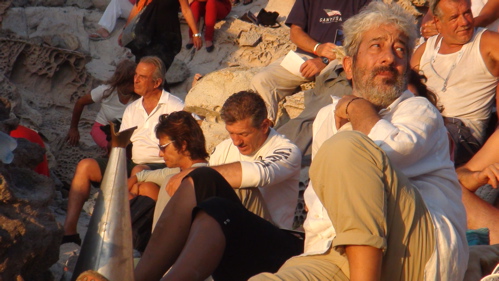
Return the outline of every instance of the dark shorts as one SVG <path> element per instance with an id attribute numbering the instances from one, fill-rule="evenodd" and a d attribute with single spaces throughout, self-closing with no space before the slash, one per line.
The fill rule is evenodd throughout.
<path id="1" fill-rule="evenodd" d="M 470 130 L 460 119 L 456 118 L 444 117 L 444 123 L 450 135 L 453 140 L 455 145 L 454 152 L 454 162 L 456 167 L 464 164 L 470 160 L 474 155 L 481 147 L 480 143 L 472 134 Z"/>
<path id="2" fill-rule="evenodd" d="M 94 159 L 98 164 L 101 171 L 101 174 L 104 175 L 108 162 L 109 158 L 94 158 Z M 162 169 L 166 167 L 167 166 L 163 163 L 151 163 L 147 164 L 143 164 L 149 166 L 151 170 Z M 130 177 L 131 170 L 136 166 L 139 165 L 134 163 L 134 162 L 127 158 L 127 177 Z M 91 183 L 95 186 L 100 186 L 100 183 L 96 182 Z"/>
<path id="3" fill-rule="evenodd" d="M 234 202 L 240 202 L 239 198 L 225 178 L 215 170 L 211 168 L 207 167 L 200 167 L 190 172 L 186 177 L 192 178 L 194 185 L 196 197 L 196 202 L 198 203 L 202 202 L 206 199 L 216 196 L 228 199 Z"/>
<path id="4" fill-rule="evenodd" d="M 250 212 L 244 207 L 231 187 L 219 173 L 210 168 L 198 168 L 188 175 L 194 181 L 198 205 L 193 211 L 193 219 L 198 211 L 204 211 L 218 222 L 226 239 L 226 245 L 222 259 L 219 265 L 212 275 L 215 281 L 229 281 L 245 280 L 261 272 L 276 272 L 286 260 L 293 256 L 303 253 L 303 240 L 288 232 L 280 229 L 264 219 Z"/>

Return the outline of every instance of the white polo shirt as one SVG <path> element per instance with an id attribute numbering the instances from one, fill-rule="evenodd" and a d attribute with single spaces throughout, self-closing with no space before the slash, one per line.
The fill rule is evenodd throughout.
<path id="1" fill-rule="evenodd" d="M 136 126 L 138 127 L 131 136 L 131 141 L 133 145 L 132 152 L 132 161 L 137 164 L 156 163 L 164 163 L 163 158 L 159 156 L 158 140 L 155 133 L 155 128 L 161 115 L 183 110 L 184 106 L 183 101 L 177 97 L 163 90 L 157 106 L 153 109 L 149 115 L 147 113 L 142 105 L 143 97 L 135 101 L 126 108 L 124 113 L 120 131 Z"/>

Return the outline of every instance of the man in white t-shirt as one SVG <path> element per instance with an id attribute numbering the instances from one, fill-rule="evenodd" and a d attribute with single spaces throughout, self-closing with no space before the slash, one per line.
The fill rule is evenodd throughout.
<path id="1" fill-rule="evenodd" d="M 406 87 L 410 58 L 417 33 L 413 18 L 396 4 L 388 5 L 375 0 L 365 9 L 345 22 L 344 26 L 346 57 L 342 60 L 348 77 L 353 82 L 353 95 L 335 98 L 333 103 L 320 111 L 314 124 L 314 153 L 310 172 L 311 184 L 305 192 L 305 201 L 309 211 L 305 223 L 305 254 L 288 260 L 276 274 L 263 274 L 253 277 L 251 281 L 264 280 L 462 280 L 467 267 L 468 251 L 465 234 L 466 222 L 458 181 L 449 157 L 447 133 L 438 110 L 425 98 L 414 96 Z"/>
<path id="2" fill-rule="evenodd" d="M 137 126 L 131 137 L 132 149 L 132 159 L 127 164 L 127 171 L 133 174 L 144 169 L 156 169 L 165 167 L 163 158 L 159 156 L 159 150 L 154 129 L 161 115 L 176 111 L 182 110 L 184 106 L 182 100 L 163 90 L 165 68 L 161 60 L 156 57 L 143 57 L 138 64 L 134 80 L 134 91 L 141 97 L 126 108 L 124 113 L 120 131 Z M 78 163 L 72 183 L 68 199 L 68 208 L 64 226 L 64 235 L 62 243 L 72 242 L 80 244 L 81 240 L 76 228 L 84 202 L 88 199 L 92 182 L 100 183 L 107 164 L 107 159 L 101 159 L 85 158 Z"/>
<path id="3" fill-rule="evenodd" d="M 213 274 L 215 279 L 226 280 L 244 280 L 261 271 L 275 270 L 289 257 L 302 252 L 302 241 L 288 232 L 275 228 L 291 229 L 297 202 L 301 154 L 297 147 L 283 136 L 276 133 L 270 126 L 264 101 L 258 94 L 244 91 L 230 96 L 223 105 L 221 114 L 231 138 L 219 144 L 210 158 L 210 168 L 197 168 L 184 171 L 170 180 L 166 190 L 172 197 L 164 209 L 157 223 L 148 245 L 135 271 L 135 280 L 158 280 L 175 263 L 167 275 L 174 280 L 196 280 L 184 274 L 199 273 L 201 277 Z M 207 225 L 194 214 L 202 210 L 210 213 Z M 221 224 L 225 226 L 224 234 L 237 238 L 226 237 L 220 244 L 217 239 L 224 237 L 220 228 Z M 252 218 L 266 218 L 259 221 L 263 226 L 251 224 Z M 268 228 L 280 230 L 270 236 L 266 235 Z M 202 247 L 194 246 L 199 242 L 211 247 Z M 185 240 L 193 235 L 197 237 L 195 241 Z M 237 216 L 238 220 L 232 220 L 230 216 Z"/>

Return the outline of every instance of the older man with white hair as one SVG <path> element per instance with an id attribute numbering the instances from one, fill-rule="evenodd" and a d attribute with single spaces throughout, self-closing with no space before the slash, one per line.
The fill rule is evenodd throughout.
<path id="1" fill-rule="evenodd" d="M 413 18 L 405 13 L 399 6 L 373 2 L 367 8 L 345 22 L 344 27 L 346 56 L 343 61 L 347 75 L 353 84 L 353 95 L 335 99 L 333 104 L 322 109 L 314 122 L 314 155 L 310 171 L 312 187 L 306 188 L 305 199 L 309 211 L 305 225 L 305 254 L 288 260 L 275 274 L 260 274 L 249 280 L 462 280 L 467 266 L 468 250 L 465 234 L 466 222 L 459 184 L 449 157 L 447 133 L 440 113 L 427 99 L 415 96 L 406 89 L 407 75 L 416 32 Z"/>

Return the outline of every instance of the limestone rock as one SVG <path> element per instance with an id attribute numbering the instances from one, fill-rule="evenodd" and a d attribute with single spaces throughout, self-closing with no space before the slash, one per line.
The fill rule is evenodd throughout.
<path id="1" fill-rule="evenodd" d="M 91 0 L 66 0 L 65 6 L 74 6 L 83 9 L 88 9 L 93 7 L 93 1 Z"/>
<path id="2" fill-rule="evenodd" d="M 43 161 L 43 157 L 46 150 L 39 145 L 31 142 L 23 138 L 16 138 L 18 145 L 15 151 L 15 157 L 11 165 L 17 167 L 25 167 L 30 169 L 34 169 L 37 165 Z"/>
<path id="3" fill-rule="evenodd" d="M 218 115 L 221 107 L 227 98 L 231 95 L 237 92 L 250 89 L 250 82 L 253 76 L 258 72 L 259 68 L 253 68 L 249 69 L 245 67 L 230 67 L 207 74 L 191 89 L 186 97 L 185 104 L 187 106 L 199 115 L 205 116 L 209 112 L 215 115 Z M 198 108 L 202 110 L 198 112 Z M 225 81 L 222 83 L 219 81 Z"/>
<path id="4" fill-rule="evenodd" d="M 188 68 L 185 62 L 176 58 L 175 58 L 171 66 L 167 72 L 165 77 L 166 81 L 170 84 L 174 84 L 183 82 L 184 81 L 188 78 L 190 73 Z"/>
<path id="5" fill-rule="evenodd" d="M 9 8 L 12 3 L 12 0 L 8 0 L 0 2 L 0 15 L 3 15 L 7 9 L 8 8 Z"/>
<path id="6" fill-rule="evenodd" d="M 45 6 L 49 7 L 62 6 L 64 5 L 65 0 L 13 0 L 12 3 L 13 6 L 18 7 L 40 6 Z"/>
<path id="7" fill-rule="evenodd" d="M 99 10 L 103 12 L 104 12 L 110 1 L 111 0 L 92 0 L 92 5 Z"/>
<path id="8" fill-rule="evenodd" d="M 225 128 L 225 124 L 222 122 L 216 122 L 204 121 L 201 126 L 201 128 L 203 131 L 206 141 L 206 146 L 207 152 L 211 154 L 217 145 L 224 140 L 229 138 L 229 135 Z"/>
<path id="9" fill-rule="evenodd" d="M 44 36 L 43 38 L 44 42 L 51 46 L 55 47 L 69 50 L 74 51 L 78 49 L 80 45 L 78 38 L 75 35 L 67 33 L 61 33 L 63 34 L 59 34 L 52 36 Z"/>
<path id="10" fill-rule="evenodd" d="M 383 2 L 390 4 L 394 2 L 398 4 L 402 7 L 408 12 L 412 14 L 413 16 L 417 17 L 422 16 L 422 13 L 419 12 L 415 6 L 415 5 L 420 6 L 422 6 L 421 2 L 425 2 L 424 1 L 418 0 L 413 0 L 415 1 L 409 0 L 383 0 Z"/>
<path id="11" fill-rule="evenodd" d="M 254 31 L 250 31 L 246 32 L 242 32 L 239 39 L 239 45 L 242 46 L 247 46 L 254 47 L 259 43 L 261 39 L 261 35 L 257 33 Z"/>
<path id="12" fill-rule="evenodd" d="M 52 212 L 47 206 L 53 195 L 54 190 L 52 181 L 48 178 L 37 174 L 31 170 L 23 168 L 5 168 L 0 170 L 0 239 L 2 243 L 0 250 L 0 280 L 14 280 L 16 276 L 20 275 L 27 280 L 45 280 L 44 273 L 58 260 L 60 239 L 62 238 L 62 229 L 56 221 Z"/>
<path id="13" fill-rule="evenodd" d="M 302 91 L 300 92 L 286 97 L 285 100 L 284 107 L 287 113 L 291 119 L 295 118 L 296 117 L 303 111 L 304 107 L 304 92 Z"/>

